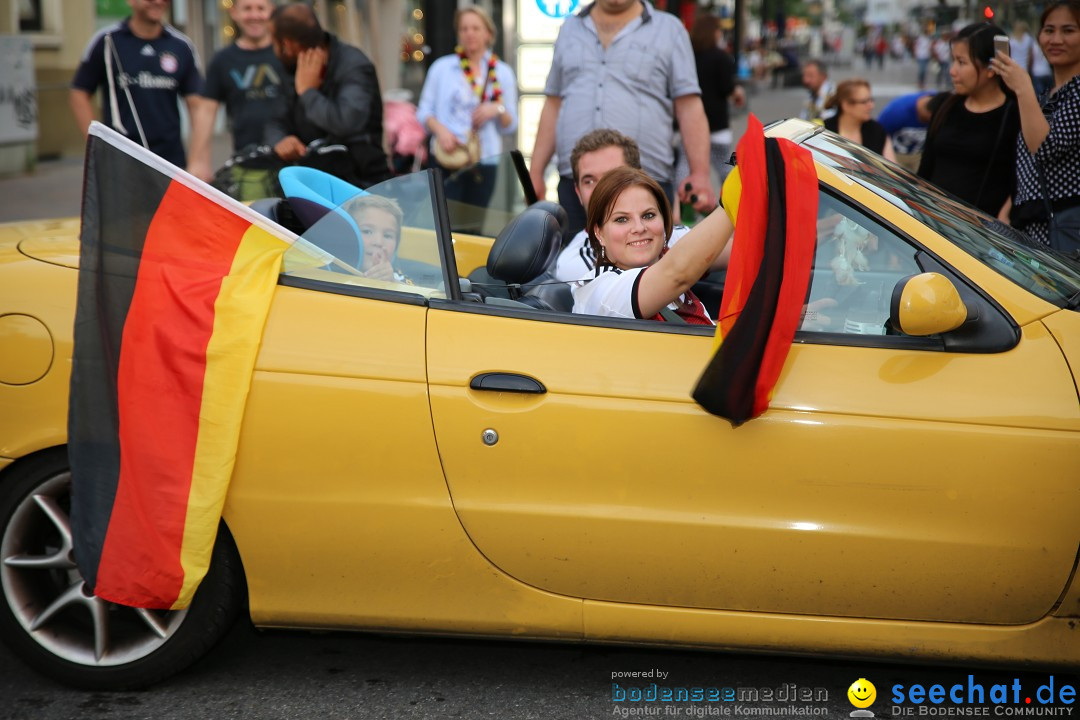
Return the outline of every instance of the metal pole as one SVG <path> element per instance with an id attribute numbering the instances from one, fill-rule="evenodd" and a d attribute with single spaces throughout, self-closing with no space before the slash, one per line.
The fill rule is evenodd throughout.
<path id="1" fill-rule="evenodd" d="M 745 31 L 745 20 L 744 15 L 746 10 L 745 5 L 745 0 L 735 0 L 734 9 L 734 17 L 733 36 L 731 54 L 735 62 L 737 70 L 739 66 L 739 62 L 743 47 Z"/>

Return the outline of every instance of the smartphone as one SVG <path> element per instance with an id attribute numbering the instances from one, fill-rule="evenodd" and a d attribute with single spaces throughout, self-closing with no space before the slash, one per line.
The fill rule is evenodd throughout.
<path id="1" fill-rule="evenodd" d="M 1008 36 L 1004 35 L 995 35 L 993 40 L 995 52 L 1002 52 L 1005 56 L 1010 56 L 1010 41 Z"/>

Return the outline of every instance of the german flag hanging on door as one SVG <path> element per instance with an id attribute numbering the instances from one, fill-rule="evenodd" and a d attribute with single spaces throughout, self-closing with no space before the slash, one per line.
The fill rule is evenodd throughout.
<path id="1" fill-rule="evenodd" d="M 736 208 L 725 207 L 735 222 L 733 243 L 717 327 L 715 352 L 693 391 L 693 398 L 708 412 L 729 419 L 735 427 L 765 412 L 803 314 L 816 244 L 816 227 L 819 187 L 811 152 L 785 139 L 765 138 L 760 121 L 752 115 L 736 150 L 737 168 L 725 182 L 724 198 L 737 198 Z M 741 183 L 741 191 L 733 192 L 728 183 Z"/>
<path id="2" fill-rule="evenodd" d="M 136 608 L 185 608 L 207 569 L 234 461 L 242 417 L 254 364 L 284 252 L 294 238 L 248 209 L 97 122 L 90 127 L 84 178 L 80 263 L 69 415 L 69 449 L 73 487 L 71 519 L 76 561 L 89 589 L 104 599 Z"/>

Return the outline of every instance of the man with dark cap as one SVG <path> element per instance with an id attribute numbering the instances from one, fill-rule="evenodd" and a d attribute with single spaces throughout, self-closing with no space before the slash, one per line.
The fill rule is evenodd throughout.
<path id="1" fill-rule="evenodd" d="M 274 52 L 280 60 L 287 74 L 284 84 L 285 104 L 284 112 L 268 122 L 263 138 L 283 161 L 298 162 L 305 154 L 307 144 L 319 139 L 347 146 L 350 160 L 347 168 L 331 170 L 345 180 L 365 188 L 392 177 L 383 147 L 383 107 L 374 65 L 359 49 L 341 42 L 332 34 L 323 31 L 312 8 L 304 3 L 292 3 L 275 9 L 272 18 Z"/>

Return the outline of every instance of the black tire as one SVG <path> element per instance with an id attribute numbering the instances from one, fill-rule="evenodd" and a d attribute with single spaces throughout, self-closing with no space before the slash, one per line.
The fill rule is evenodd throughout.
<path id="1" fill-rule="evenodd" d="M 15 654 L 40 673 L 69 686 L 102 691 L 133 689 L 151 685 L 184 669 L 208 652 L 229 630 L 246 598 L 241 564 L 232 537 L 223 523 L 219 528 L 210 568 L 186 611 L 139 610 L 108 603 L 84 593 L 82 578 L 71 559 L 69 530 L 65 529 L 70 502 L 70 472 L 65 448 L 52 449 L 17 462 L 0 477 L 0 636 Z M 60 607 L 56 612 L 45 612 L 53 605 Z"/>

